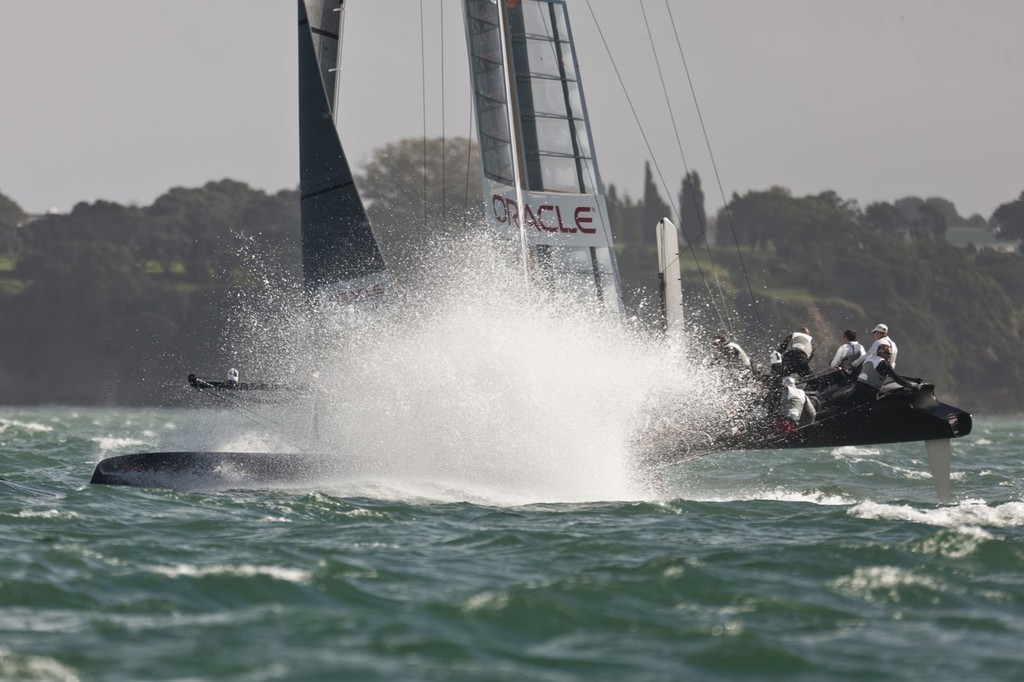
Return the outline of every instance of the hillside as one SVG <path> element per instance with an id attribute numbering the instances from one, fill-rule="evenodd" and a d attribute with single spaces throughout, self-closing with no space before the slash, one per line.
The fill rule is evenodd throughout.
<path id="1" fill-rule="evenodd" d="M 10 197 L 0 197 L 0 402 L 8 404 L 167 404 L 175 401 L 187 371 L 226 367 L 236 362 L 238 349 L 227 342 L 239 310 L 256 305 L 269 294 L 299 298 L 298 196 L 293 190 L 269 195 L 228 179 L 192 189 L 174 188 L 145 208 L 102 202 L 76 205 L 69 214 L 30 217 Z M 1024 259 L 1020 254 L 955 247 L 942 238 L 948 222 L 958 219 L 950 203 L 932 199 L 861 208 L 831 192 L 797 199 L 781 188 L 733 196 L 727 211 L 706 219 L 695 173 L 682 183 L 682 230 L 692 243 L 681 256 L 688 315 L 697 350 L 721 329 L 729 332 L 761 365 L 781 337 L 801 325 L 809 326 L 819 345 L 813 366 L 826 366 L 845 327 L 864 332 L 879 322 L 887 323 L 900 348 L 900 372 L 935 382 L 941 397 L 979 412 L 1022 412 Z M 438 190 L 425 205 L 422 194 L 396 191 L 394 178 L 413 177 L 404 166 L 415 162 L 395 150 L 384 150 L 360 181 L 391 264 L 412 262 L 428 236 L 409 227 L 423 213 L 465 215 L 469 199 Z M 640 202 L 620 195 L 611 187 L 609 204 L 629 312 L 656 326 L 654 222 L 671 211 L 652 186 Z M 1020 198 L 995 212 L 1011 218 L 1003 227 L 1012 231 Z"/>

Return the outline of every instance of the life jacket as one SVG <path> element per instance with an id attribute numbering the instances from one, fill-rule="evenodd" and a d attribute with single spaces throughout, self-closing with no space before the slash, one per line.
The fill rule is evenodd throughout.
<path id="1" fill-rule="evenodd" d="M 794 332 L 791 336 L 787 345 L 785 351 L 799 350 L 806 354 L 809 359 L 813 353 L 812 344 L 812 336 L 801 332 Z"/>
<path id="2" fill-rule="evenodd" d="M 858 341 L 852 341 L 843 345 L 844 352 L 840 361 L 836 367 L 848 368 L 852 362 L 867 354 L 864 348 Z"/>
<path id="3" fill-rule="evenodd" d="M 807 399 L 805 393 L 802 389 L 786 386 L 780 402 L 780 415 L 794 423 L 799 423 L 804 410 L 804 405 Z"/>
<path id="4" fill-rule="evenodd" d="M 858 381 L 876 389 L 881 389 L 887 376 L 880 371 L 880 364 L 886 360 L 878 355 L 869 355 L 861 365 L 861 371 L 858 377 Z"/>

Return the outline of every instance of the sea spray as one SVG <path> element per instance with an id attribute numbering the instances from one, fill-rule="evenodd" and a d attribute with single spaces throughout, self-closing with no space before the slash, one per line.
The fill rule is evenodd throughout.
<path id="1" fill-rule="evenodd" d="M 424 262 L 437 264 L 399 282 L 394 298 L 386 305 L 309 310 L 287 289 L 245 307 L 231 343 L 245 378 L 292 386 L 295 400 L 266 406 L 238 405 L 236 426 L 214 426 L 221 438 L 215 449 L 299 449 L 324 453 L 349 463 L 348 470 L 403 485 L 426 481 L 449 494 L 525 502 L 639 498 L 656 493 L 657 476 L 651 477 L 652 461 L 665 461 L 694 442 L 704 442 L 727 427 L 734 399 L 718 370 L 703 366 L 704 352 L 689 353 L 685 339 L 669 344 L 661 335 L 629 325 L 568 283 L 551 280 L 546 288 L 528 284 L 521 267 L 506 255 L 504 247 L 485 238 L 439 239 L 424 253 Z"/>

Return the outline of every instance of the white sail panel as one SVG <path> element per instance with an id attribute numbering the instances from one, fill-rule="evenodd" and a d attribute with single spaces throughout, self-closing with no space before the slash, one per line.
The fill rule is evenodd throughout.
<path id="1" fill-rule="evenodd" d="M 604 204 L 597 195 L 581 195 L 558 193 L 525 191 L 518 193 L 515 188 L 488 180 L 485 184 L 489 189 L 489 217 L 496 225 L 518 230 L 521 223 L 525 230 L 525 239 L 532 244 L 544 244 L 562 246 L 586 246 L 603 247 L 608 245 L 608 239 L 603 228 L 607 223 Z"/>

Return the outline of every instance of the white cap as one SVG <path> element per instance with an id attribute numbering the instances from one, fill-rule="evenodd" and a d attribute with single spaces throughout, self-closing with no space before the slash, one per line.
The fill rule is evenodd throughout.
<path id="1" fill-rule="evenodd" d="M 229 381 L 233 380 L 237 381 L 239 377 L 239 373 L 237 369 L 233 368 L 228 370 L 226 377 Z"/>
<path id="2" fill-rule="evenodd" d="M 796 382 L 793 376 L 785 376 L 782 381 L 782 385 L 788 387 L 795 387 Z"/>
<path id="3" fill-rule="evenodd" d="M 880 332 L 884 334 L 888 333 L 887 325 L 879 323 L 875 326 L 872 332 Z"/>

